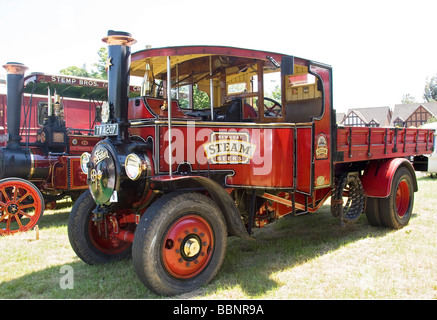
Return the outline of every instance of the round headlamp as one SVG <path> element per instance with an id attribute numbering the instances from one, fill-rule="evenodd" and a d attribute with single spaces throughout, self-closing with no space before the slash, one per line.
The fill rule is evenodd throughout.
<path id="1" fill-rule="evenodd" d="M 136 180 L 141 176 L 142 172 L 142 162 L 140 158 L 135 154 L 129 154 L 126 158 L 125 163 L 125 167 L 126 175 L 132 180 Z"/>
<path id="2" fill-rule="evenodd" d="M 88 170 L 87 165 L 90 160 L 91 155 L 87 152 L 86 152 L 82 154 L 80 160 L 80 164 L 82 171 L 86 174 L 88 174 Z"/>

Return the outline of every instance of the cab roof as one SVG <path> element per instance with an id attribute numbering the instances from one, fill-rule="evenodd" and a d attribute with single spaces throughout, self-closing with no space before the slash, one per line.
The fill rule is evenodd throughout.
<path id="1" fill-rule="evenodd" d="M 259 61 L 264 61 L 264 67 L 275 69 L 279 68 L 282 58 L 288 55 L 278 53 L 256 50 L 232 47 L 218 46 L 200 46 L 183 46 L 167 47 L 147 49 L 133 53 L 131 57 L 131 75 L 136 76 L 143 76 L 146 71 L 147 64 L 153 65 L 153 71 L 156 76 L 166 72 L 167 64 L 167 57 L 171 56 L 171 68 L 178 64 L 181 68 L 181 72 L 183 72 L 183 65 L 184 61 L 188 65 L 187 61 L 198 62 L 196 65 L 200 73 L 201 65 L 208 68 L 208 70 L 201 70 L 205 72 L 209 71 L 209 58 L 216 57 L 216 60 L 212 62 L 213 70 L 225 65 L 226 67 L 241 66 Z M 310 61 L 305 59 L 294 57 L 294 63 L 299 66 L 308 67 Z M 191 65 L 191 70 L 196 69 Z"/>

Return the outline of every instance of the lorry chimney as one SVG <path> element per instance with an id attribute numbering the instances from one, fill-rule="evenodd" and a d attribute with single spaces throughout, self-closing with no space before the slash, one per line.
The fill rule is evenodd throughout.
<path id="1" fill-rule="evenodd" d="M 24 64 L 13 62 L 9 62 L 3 66 L 7 71 L 7 121 L 9 138 L 6 147 L 10 149 L 15 149 L 20 148 L 20 139 L 21 141 L 20 133 L 21 111 L 22 99 L 24 87 L 24 73 L 28 69 Z"/>
<path id="2" fill-rule="evenodd" d="M 106 63 L 106 66 L 108 74 L 108 101 L 110 112 L 110 122 L 119 124 L 119 139 L 124 139 L 128 138 L 128 129 L 129 125 L 128 116 L 128 99 L 130 58 L 131 52 L 130 48 L 136 41 L 129 33 L 125 32 L 109 30 L 108 32 L 108 36 L 102 39 L 102 41 L 108 44 L 108 59 Z"/>

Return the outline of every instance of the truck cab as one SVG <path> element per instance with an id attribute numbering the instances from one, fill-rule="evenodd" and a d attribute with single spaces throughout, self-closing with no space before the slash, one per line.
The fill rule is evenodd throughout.
<path id="1" fill-rule="evenodd" d="M 170 55 L 171 76 L 172 116 L 174 121 L 180 120 L 192 123 L 196 128 L 213 127 L 245 133 L 236 140 L 248 140 L 254 147 L 249 159 L 243 155 L 226 156 L 226 151 L 220 150 L 220 144 L 209 145 L 202 156 L 204 144 L 224 137 L 211 132 L 209 139 L 203 139 L 197 135 L 195 141 L 188 141 L 183 128 L 175 121 L 172 130 L 182 137 L 187 150 L 182 150 L 181 144 L 175 144 L 174 158 L 171 170 L 166 162 L 159 160 L 167 154 L 162 154 L 156 160 L 160 172 L 176 171 L 179 164 L 184 163 L 194 170 L 206 170 L 208 166 L 220 165 L 221 170 L 228 169 L 233 172 L 223 183 L 229 186 L 254 185 L 261 188 L 295 190 L 305 195 L 312 195 L 315 189 L 331 188 L 332 184 L 332 149 L 334 140 L 331 133 L 333 114 L 331 99 L 331 66 L 295 57 L 268 52 L 226 47 L 201 47 L 191 46 L 149 49 L 132 54 L 131 75 L 143 77 L 145 98 L 132 100 L 129 109 L 129 118 L 132 123 L 131 132 L 135 134 L 140 126 L 134 119 L 159 119 L 166 121 L 168 114 L 166 97 L 168 89 L 166 54 Z M 191 149 L 195 151 L 197 159 L 193 159 Z M 166 134 L 165 126 L 161 126 L 162 134 Z M 144 123 L 151 120 L 140 120 Z"/>

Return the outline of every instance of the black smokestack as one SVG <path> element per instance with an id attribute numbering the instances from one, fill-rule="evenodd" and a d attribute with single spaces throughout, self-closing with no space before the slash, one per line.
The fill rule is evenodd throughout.
<path id="1" fill-rule="evenodd" d="M 128 99 L 129 79 L 130 59 L 131 51 L 130 46 L 137 42 L 135 41 L 128 32 L 108 30 L 108 36 L 102 39 L 102 41 L 108 44 L 108 58 L 107 62 L 108 82 L 108 102 L 110 110 L 110 118 L 109 122 L 118 123 L 119 125 L 119 134 L 118 138 L 124 139 L 128 137 L 128 132 L 127 130 L 129 125 L 128 118 Z"/>
<path id="2" fill-rule="evenodd" d="M 7 148 L 12 149 L 20 148 L 20 131 L 21 113 L 22 99 L 24 87 L 24 74 L 27 69 L 23 64 L 14 62 L 9 62 L 3 66 L 7 71 L 7 121 L 9 138 L 7 144 Z"/>

